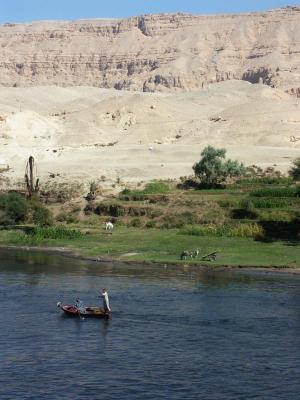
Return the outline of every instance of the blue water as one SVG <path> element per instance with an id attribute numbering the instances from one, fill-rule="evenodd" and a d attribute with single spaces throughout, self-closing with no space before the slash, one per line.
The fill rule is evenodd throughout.
<path id="1" fill-rule="evenodd" d="M 284 274 L 242 272 L 200 271 L 195 268 L 178 268 L 96 265 L 55 255 L 0 251 L 0 297 L 1 305 L 0 366 L 0 399 L 119 399 L 124 400 L 145 399 L 203 399 L 207 400 L 248 399 L 300 399 L 300 277 Z M 113 312 L 112 320 L 81 320 L 64 317 L 56 306 L 58 300 L 71 304 L 77 296 L 88 304 L 98 304 L 97 294 L 103 286 L 108 288 Z"/>

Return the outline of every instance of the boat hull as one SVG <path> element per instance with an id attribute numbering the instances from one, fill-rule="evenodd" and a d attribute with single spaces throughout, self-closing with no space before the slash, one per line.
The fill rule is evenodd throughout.
<path id="1" fill-rule="evenodd" d="M 102 308 L 89 306 L 84 308 L 84 312 L 80 311 L 79 309 L 74 306 L 70 305 L 64 305 L 60 303 L 57 303 L 57 305 L 65 314 L 66 315 L 73 317 L 82 317 L 87 318 L 85 317 L 92 318 L 105 318 L 107 319 L 111 317 L 111 313 L 109 313 L 105 312 Z"/>

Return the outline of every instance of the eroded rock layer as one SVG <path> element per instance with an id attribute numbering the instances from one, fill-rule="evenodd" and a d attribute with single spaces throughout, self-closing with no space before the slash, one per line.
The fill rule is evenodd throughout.
<path id="1" fill-rule="evenodd" d="M 271 86 L 283 89 L 295 96 L 300 96 L 300 7 L 289 7 L 262 13 L 233 15 L 199 16 L 178 14 L 174 15 L 150 15 L 120 20 L 82 20 L 71 22 L 53 22 L 49 21 L 26 24 L 7 24 L 0 26 L 0 86 L 33 86 L 42 85 L 75 86 L 81 85 L 142 91 L 147 92 L 159 91 L 192 90 L 204 87 L 209 83 L 232 79 L 246 80 L 255 83 L 261 82 Z"/>

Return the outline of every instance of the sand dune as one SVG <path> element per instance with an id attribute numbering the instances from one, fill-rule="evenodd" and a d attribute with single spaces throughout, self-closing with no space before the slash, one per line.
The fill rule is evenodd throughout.
<path id="1" fill-rule="evenodd" d="M 0 160 L 6 160 L 10 167 L 9 176 L 22 178 L 26 159 L 33 154 L 38 163 L 40 177 L 45 179 L 51 172 L 60 174 L 60 179 L 77 179 L 85 181 L 106 176 L 109 182 L 119 177 L 125 181 L 137 181 L 158 178 L 173 178 L 190 174 L 193 163 L 198 160 L 202 148 L 208 144 L 226 147 L 229 155 L 247 163 L 265 166 L 273 165 L 286 172 L 292 159 L 300 155 L 300 99 L 290 96 L 283 91 L 262 85 L 233 80 L 210 85 L 205 90 L 173 94 L 131 92 L 85 87 L 60 88 L 56 87 L 10 88 L 0 88 Z"/>

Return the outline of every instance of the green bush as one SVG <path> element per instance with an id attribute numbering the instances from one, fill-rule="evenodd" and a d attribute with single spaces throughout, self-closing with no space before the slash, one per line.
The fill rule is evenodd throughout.
<path id="1" fill-rule="evenodd" d="M 46 207 L 41 204 L 40 205 L 35 207 L 33 211 L 32 217 L 34 223 L 40 226 L 49 226 L 53 225 L 53 218 L 51 213 Z"/>
<path id="2" fill-rule="evenodd" d="M 170 191 L 170 190 L 169 186 L 166 183 L 159 181 L 155 182 L 151 182 L 147 184 L 142 192 L 145 194 L 157 194 L 166 193 Z"/>
<path id="3" fill-rule="evenodd" d="M 56 221 L 61 222 L 66 222 L 67 224 L 76 223 L 78 222 L 78 219 L 76 215 L 73 214 L 75 213 L 69 213 L 62 211 L 56 217 Z"/>
<path id="4" fill-rule="evenodd" d="M 239 207 L 240 205 L 240 208 L 232 210 L 231 213 L 231 217 L 235 219 L 256 219 L 258 215 L 256 211 L 255 212 L 255 208 L 253 200 L 248 198 L 245 198 L 240 201 Z"/>
<path id="5" fill-rule="evenodd" d="M 157 223 L 153 220 L 149 221 L 148 221 L 145 226 L 147 228 L 155 228 L 156 224 Z"/>
<path id="6" fill-rule="evenodd" d="M 28 209 L 27 205 L 26 200 L 23 196 L 17 193 L 6 193 L 0 195 L 0 210 L 2 210 L 2 222 L 9 221 L 12 223 L 17 223 L 25 221 L 27 215 Z"/>
<path id="7" fill-rule="evenodd" d="M 249 238 L 253 238 L 257 239 L 258 238 L 262 238 L 264 235 L 264 231 L 262 227 L 258 224 L 254 223 L 250 223 L 248 224 L 239 224 L 235 227 L 233 227 L 230 231 L 230 236 L 235 237 Z"/>
<path id="8" fill-rule="evenodd" d="M 295 181 L 299 181 L 300 179 L 300 158 L 296 158 L 293 162 L 293 164 L 292 168 L 288 171 L 290 177 Z"/>
<path id="9" fill-rule="evenodd" d="M 0 226 L 5 226 L 12 225 L 16 222 L 14 221 L 9 217 L 5 211 L 0 209 Z"/>
<path id="10" fill-rule="evenodd" d="M 133 218 L 130 222 L 130 226 L 135 227 L 141 227 L 142 224 L 140 219 L 138 218 Z"/>

